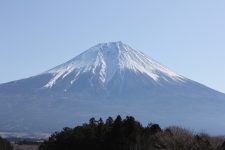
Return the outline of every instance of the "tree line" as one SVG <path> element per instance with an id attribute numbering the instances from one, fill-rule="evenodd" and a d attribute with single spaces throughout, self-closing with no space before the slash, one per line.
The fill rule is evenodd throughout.
<path id="1" fill-rule="evenodd" d="M 195 134 L 185 129 L 177 127 L 169 127 L 165 129 L 161 129 L 158 124 L 148 124 L 147 126 L 143 126 L 131 116 L 127 116 L 124 120 L 121 116 L 117 116 L 115 120 L 111 117 L 105 120 L 105 123 L 102 119 L 96 120 L 95 118 L 91 118 L 88 123 L 72 128 L 65 127 L 61 132 L 56 132 L 50 136 L 48 140 L 45 141 L 40 145 L 39 150 L 225 150 L 225 141 L 224 137 L 212 137 L 206 134 Z"/>
<path id="2" fill-rule="evenodd" d="M 11 144 L 9 144 L 11 143 L 6 140 L 0 137 L 0 150 L 12 150 L 13 148 Z"/>

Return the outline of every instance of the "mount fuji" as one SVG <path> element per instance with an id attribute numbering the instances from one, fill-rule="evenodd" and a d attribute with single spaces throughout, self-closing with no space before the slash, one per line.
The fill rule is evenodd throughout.
<path id="1" fill-rule="evenodd" d="M 179 75 L 142 53 L 121 42 L 113 42 L 99 44 L 89 49 L 67 62 L 40 74 L 32 77 L 7 83 L 0 84 L 0 132 L 37 134 L 50 133 L 59 130 L 66 126 L 73 126 L 85 122 L 91 117 L 104 117 L 119 115 L 130 115 L 134 116 L 144 124 L 146 124 L 150 121 L 157 123 L 163 126 L 174 125 L 185 127 L 199 131 L 205 131 L 211 134 L 225 134 L 225 94 L 219 92 L 201 84 Z"/>

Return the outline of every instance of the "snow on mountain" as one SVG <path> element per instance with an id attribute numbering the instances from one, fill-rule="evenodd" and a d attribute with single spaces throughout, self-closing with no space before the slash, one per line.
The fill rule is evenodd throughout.
<path id="1" fill-rule="evenodd" d="M 99 74 L 99 78 L 103 84 L 107 84 L 113 77 L 117 71 L 121 71 L 125 69 L 132 70 L 130 71 L 146 74 L 148 77 L 157 82 L 160 80 L 164 80 L 168 81 L 167 78 L 176 81 L 185 81 L 185 78 L 171 71 L 154 60 L 145 56 L 144 54 L 138 51 L 133 49 L 127 45 L 120 42 L 114 42 L 108 43 L 99 44 L 91 48 L 69 61 L 46 72 L 47 73 L 51 73 L 54 77 L 43 87 L 50 88 L 56 84 L 57 84 L 57 80 L 62 79 L 71 74 L 75 77 L 70 81 L 70 84 L 75 84 L 77 76 L 82 73 L 91 71 L 93 74 L 97 73 Z"/>
<path id="2" fill-rule="evenodd" d="M 89 49 L 67 62 L 36 76 L 25 79 L 14 81 L 8 83 L 0 84 L 0 132 L 9 133 L 17 133 L 29 135 L 45 135 L 45 133 L 53 132 L 61 129 L 66 126 L 73 126 L 85 122 L 92 117 L 104 117 L 122 115 L 130 115 L 134 116 L 144 124 L 151 122 L 156 122 L 163 126 L 174 125 L 178 125 L 200 131 L 204 130 L 212 134 L 225 134 L 225 122 L 223 121 L 225 117 L 225 94 L 221 93 L 175 73 L 139 51 L 133 49 L 127 45 L 121 42 L 113 42 L 99 44 Z"/>

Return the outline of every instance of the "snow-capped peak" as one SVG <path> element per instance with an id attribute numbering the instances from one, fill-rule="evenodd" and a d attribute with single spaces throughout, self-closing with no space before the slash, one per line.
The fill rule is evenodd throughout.
<path id="1" fill-rule="evenodd" d="M 119 41 L 119 42 L 102 43 L 92 47 L 69 61 L 46 72 L 52 74 L 53 78 L 43 87 L 50 88 L 57 83 L 58 80 L 63 79 L 72 74 L 74 78 L 70 82 L 70 84 L 74 84 L 78 76 L 83 73 L 87 72 L 91 72 L 98 75 L 102 83 L 107 84 L 113 77 L 117 71 L 121 71 L 127 69 L 134 72 L 142 73 L 148 76 L 153 80 L 157 82 L 159 79 L 166 80 L 170 79 L 176 81 L 184 81 L 185 78 L 171 71 L 154 60 L 148 57 L 142 53 Z"/>

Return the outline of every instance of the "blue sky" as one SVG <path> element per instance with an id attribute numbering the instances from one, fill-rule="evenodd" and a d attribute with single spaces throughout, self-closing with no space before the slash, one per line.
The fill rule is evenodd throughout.
<path id="1" fill-rule="evenodd" d="M 23 78 L 38 74 L 70 59 L 81 52 L 98 43 L 113 41 L 122 41 L 134 48 L 140 50 L 176 72 L 182 75 L 225 93 L 225 27 L 225 0 L 123 0 L 115 0 L 111 1 L 103 0 L 40 0 L 36 1 L 26 0 L 0 0 L 0 67 L 1 72 L 0 83 Z"/>

